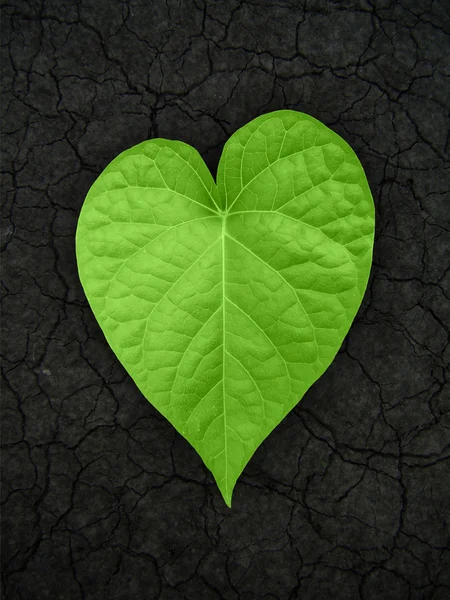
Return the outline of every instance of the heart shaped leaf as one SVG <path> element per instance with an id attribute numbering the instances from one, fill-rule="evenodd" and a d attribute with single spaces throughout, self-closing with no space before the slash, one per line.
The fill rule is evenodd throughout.
<path id="1" fill-rule="evenodd" d="M 217 186 L 197 150 L 181 142 L 154 138 L 125 151 L 109 164 L 90 189 L 81 211 L 76 236 L 76 251 L 80 278 L 89 303 L 113 351 L 144 395 L 194 447 L 213 474 L 228 507 L 236 480 L 259 445 L 330 365 L 348 331 L 363 298 L 371 266 L 374 231 L 374 205 L 365 174 L 354 152 L 344 140 L 313 117 L 295 111 L 281 110 L 258 117 L 236 132 L 226 143 L 218 168 Z"/>

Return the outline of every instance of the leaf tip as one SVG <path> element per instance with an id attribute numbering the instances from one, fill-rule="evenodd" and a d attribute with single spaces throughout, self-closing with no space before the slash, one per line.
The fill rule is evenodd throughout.
<path id="1" fill-rule="evenodd" d="M 218 485 L 221 494 L 224 501 L 227 506 L 227 507 L 231 509 L 233 491 L 234 485 L 231 489 L 226 486 Z"/>

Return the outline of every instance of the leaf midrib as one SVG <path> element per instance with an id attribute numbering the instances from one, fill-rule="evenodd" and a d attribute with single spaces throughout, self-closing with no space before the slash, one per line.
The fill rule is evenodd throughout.
<path id="1" fill-rule="evenodd" d="M 223 413 L 224 417 L 224 442 L 225 464 L 225 490 L 228 495 L 228 459 L 227 436 L 226 405 L 226 395 L 225 382 L 226 378 L 225 371 L 225 354 L 226 350 L 225 345 L 226 325 L 225 318 L 226 311 L 225 309 L 226 287 L 226 282 L 225 275 L 226 271 L 225 266 L 225 247 L 226 225 L 226 218 L 225 214 L 222 218 L 221 240 L 222 246 L 222 318 L 223 336 L 222 345 L 223 349 L 222 358 L 223 367 L 222 376 Z"/>

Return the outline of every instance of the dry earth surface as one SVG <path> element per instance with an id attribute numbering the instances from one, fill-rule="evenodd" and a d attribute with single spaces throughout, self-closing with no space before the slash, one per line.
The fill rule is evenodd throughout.
<path id="1" fill-rule="evenodd" d="M 449 404 L 450 246 L 449 197 L 450 15 L 446 0 L 241 1 L 11 0 L 2 3 L 2 349 L 2 519 L 3 597 L 7 600 L 261 600 L 434 600 L 450 598 L 449 500 Z M 237 484 L 231 511 L 225 505 L 212 478 L 193 449 L 143 397 L 110 350 L 84 296 L 77 272 L 74 241 L 77 219 L 87 191 L 102 169 L 121 151 L 150 137 L 178 138 L 198 148 L 214 175 L 224 142 L 238 128 L 259 114 L 283 108 L 304 111 L 326 123 L 351 144 L 364 166 L 375 199 L 377 220 L 373 267 L 364 303 L 332 366 L 256 452 Z"/>

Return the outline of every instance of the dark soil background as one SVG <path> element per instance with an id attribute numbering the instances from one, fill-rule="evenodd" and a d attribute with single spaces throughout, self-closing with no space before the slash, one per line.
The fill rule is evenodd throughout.
<path id="1" fill-rule="evenodd" d="M 2 102 L 3 454 L 2 483 L 3 519 L 3 597 L 8 600 L 214 600 L 386 600 L 450 598 L 449 500 L 450 496 L 449 420 L 450 228 L 449 192 L 450 18 L 446 0 L 206 1 L 13 0 L 2 3 Z M 178 138 L 198 148 L 214 174 L 225 140 L 238 128 L 260 114 L 283 108 L 306 112 L 323 121 L 352 145 L 364 166 L 376 204 L 377 228 L 372 274 L 363 305 L 334 363 L 257 451 L 236 485 L 231 511 L 226 507 L 212 478 L 194 450 L 141 395 L 108 346 L 85 299 L 77 274 L 74 246 L 77 219 L 87 191 L 102 169 L 120 152 L 150 137 Z"/>

